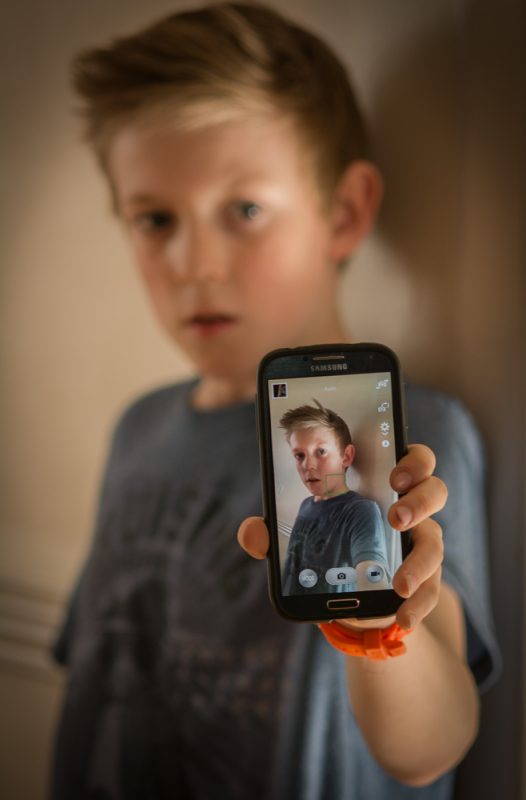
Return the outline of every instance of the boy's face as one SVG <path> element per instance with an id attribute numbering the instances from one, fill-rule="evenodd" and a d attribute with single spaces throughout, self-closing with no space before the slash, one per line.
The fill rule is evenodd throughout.
<path id="1" fill-rule="evenodd" d="M 293 431 L 289 439 L 289 444 L 294 457 L 298 473 L 302 481 L 311 494 L 317 498 L 322 499 L 333 496 L 347 490 L 344 473 L 345 469 L 351 464 L 354 457 L 354 445 L 348 445 L 343 451 L 334 431 L 323 426 L 300 428 Z"/>
<path id="2" fill-rule="evenodd" d="M 195 132 L 182 132 L 168 126 L 151 131 L 130 126 L 117 133 L 109 150 L 109 170 L 116 194 L 119 212 L 128 230 L 131 246 L 158 319 L 172 340 L 193 360 L 201 374 L 233 381 L 254 380 L 255 368 L 260 358 L 272 348 L 338 340 L 341 335 L 336 323 L 335 298 L 336 265 L 331 260 L 332 223 L 328 211 L 324 211 L 309 168 L 290 123 L 282 119 L 254 116 Z"/>

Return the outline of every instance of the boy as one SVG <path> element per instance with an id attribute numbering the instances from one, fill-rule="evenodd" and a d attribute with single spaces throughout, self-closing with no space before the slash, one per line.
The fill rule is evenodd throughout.
<path id="1" fill-rule="evenodd" d="M 385 533 L 380 509 L 375 502 L 349 490 L 345 476 L 346 470 L 353 462 L 356 450 L 347 424 L 339 415 L 314 400 L 315 406 L 304 405 L 287 411 L 280 420 L 280 426 L 284 429 L 300 478 L 312 496 L 303 499 L 291 532 L 282 578 L 284 594 L 321 593 L 389 588 Z M 312 584 L 312 571 L 316 572 L 316 583 Z M 305 569 L 311 580 L 305 582 Z"/>
<path id="2" fill-rule="evenodd" d="M 428 518 L 445 504 L 444 482 L 433 476 L 434 456 L 428 448 L 416 445 L 391 474 L 392 487 L 406 494 L 389 510 L 392 527 L 413 529 L 414 549 L 392 581 L 405 600 L 396 617 L 402 628 L 412 628 L 405 656 L 377 665 L 366 658 L 344 657 L 327 644 L 316 627 L 291 625 L 276 617 L 267 599 L 265 570 L 236 546 L 234 532 L 245 517 L 239 536 L 245 548 L 258 559 L 267 551 L 266 529 L 259 518 L 260 496 L 253 404 L 256 363 L 273 347 L 340 341 L 344 336 L 336 313 L 335 290 L 339 266 L 359 245 L 372 225 L 381 195 L 381 177 L 368 159 L 363 126 L 343 68 L 320 41 L 263 7 L 226 3 L 168 17 L 150 28 L 84 54 L 75 63 L 75 85 L 83 100 L 88 136 L 97 153 L 155 313 L 170 339 L 194 360 L 199 377 L 184 385 L 164 387 L 138 400 L 124 414 L 115 431 L 104 478 L 95 538 L 60 649 L 71 675 L 57 740 L 53 786 L 53 798 L 272 798 L 401 798 L 415 793 L 410 787 L 435 782 L 422 797 L 447 797 L 453 768 L 476 735 L 478 704 L 473 674 L 465 662 L 464 631 L 467 626 L 470 663 L 480 682 L 490 674 L 495 654 L 484 584 L 479 448 L 467 417 L 449 401 L 415 391 L 408 397 L 413 439 L 426 440 L 438 451 L 444 477 L 456 490 L 443 521 L 447 546 L 446 583 L 441 583 L 442 539 L 438 523 Z"/>

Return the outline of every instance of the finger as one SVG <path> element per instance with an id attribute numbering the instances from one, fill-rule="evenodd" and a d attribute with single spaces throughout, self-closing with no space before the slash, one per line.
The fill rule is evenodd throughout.
<path id="1" fill-rule="evenodd" d="M 262 517 L 249 517 L 244 520 L 239 527 L 237 535 L 238 541 L 241 546 L 248 554 L 257 559 L 263 559 L 266 557 L 269 545 L 269 541 L 268 530 Z"/>
<path id="2" fill-rule="evenodd" d="M 401 458 L 397 465 L 392 471 L 390 480 L 393 489 L 400 493 L 408 491 L 412 487 L 420 483 L 432 474 L 436 465 L 436 459 L 432 450 L 424 445 L 415 444 L 409 446 L 407 454 Z"/>
<path id="3" fill-rule="evenodd" d="M 398 594 L 405 598 L 411 597 L 418 589 L 426 581 L 440 568 L 444 554 L 444 550 L 441 527 L 433 520 L 427 519 L 415 528 L 412 532 L 412 548 L 393 577 L 393 587 Z"/>
<path id="4" fill-rule="evenodd" d="M 374 629 L 384 629 L 391 626 L 396 619 L 394 615 L 387 617 L 369 618 L 365 619 L 353 618 L 337 619 L 338 624 L 348 628 L 354 631 L 361 631 L 373 628 Z"/>
<path id="5" fill-rule="evenodd" d="M 438 602 L 440 593 L 441 581 L 441 568 L 439 568 L 430 578 L 423 583 L 413 595 L 400 606 L 397 612 L 396 619 L 397 623 L 404 629 L 409 629 L 413 628 L 417 625 L 434 609 Z"/>
<path id="6" fill-rule="evenodd" d="M 442 509 L 446 503 L 448 494 L 447 488 L 443 481 L 435 476 L 431 476 L 411 489 L 389 508 L 388 518 L 391 525 L 398 530 L 406 530 L 417 525 L 424 520 Z"/>

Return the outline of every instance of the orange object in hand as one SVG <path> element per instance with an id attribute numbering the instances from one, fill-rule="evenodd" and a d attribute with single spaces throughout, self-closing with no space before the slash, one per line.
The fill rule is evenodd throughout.
<path id="1" fill-rule="evenodd" d="M 329 623 L 320 623 L 318 626 L 330 644 L 347 655 L 367 657 L 373 660 L 383 660 L 402 655 L 406 652 L 406 644 L 400 640 L 411 631 L 401 628 L 396 622 L 384 629 L 365 629 L 359 632 L 350 630 L 333 621 Z"/>

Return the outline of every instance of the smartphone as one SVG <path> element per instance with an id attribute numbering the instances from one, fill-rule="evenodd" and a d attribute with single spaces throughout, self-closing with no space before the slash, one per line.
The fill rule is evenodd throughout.
<path id="1" fill-rule="evenodd" d="M 387 519 L 388 508 L 399 498 L 389 484 L 390 473 L 407 449 L 402 377 L 398 359 L 390 349 L 377 343 L 323 345 L 276 350 L 263 357 L 258 370 L 257 409 L 264 513 L 270 536 L 268 564 L 270 597 L 278 613 L 294 621 L 324 621 L 340 618 L 367 618 L 394 614 L 403 600 L 392 588 L 392 577 L 411 547 L 411 533 L 392 530 Z"/>

